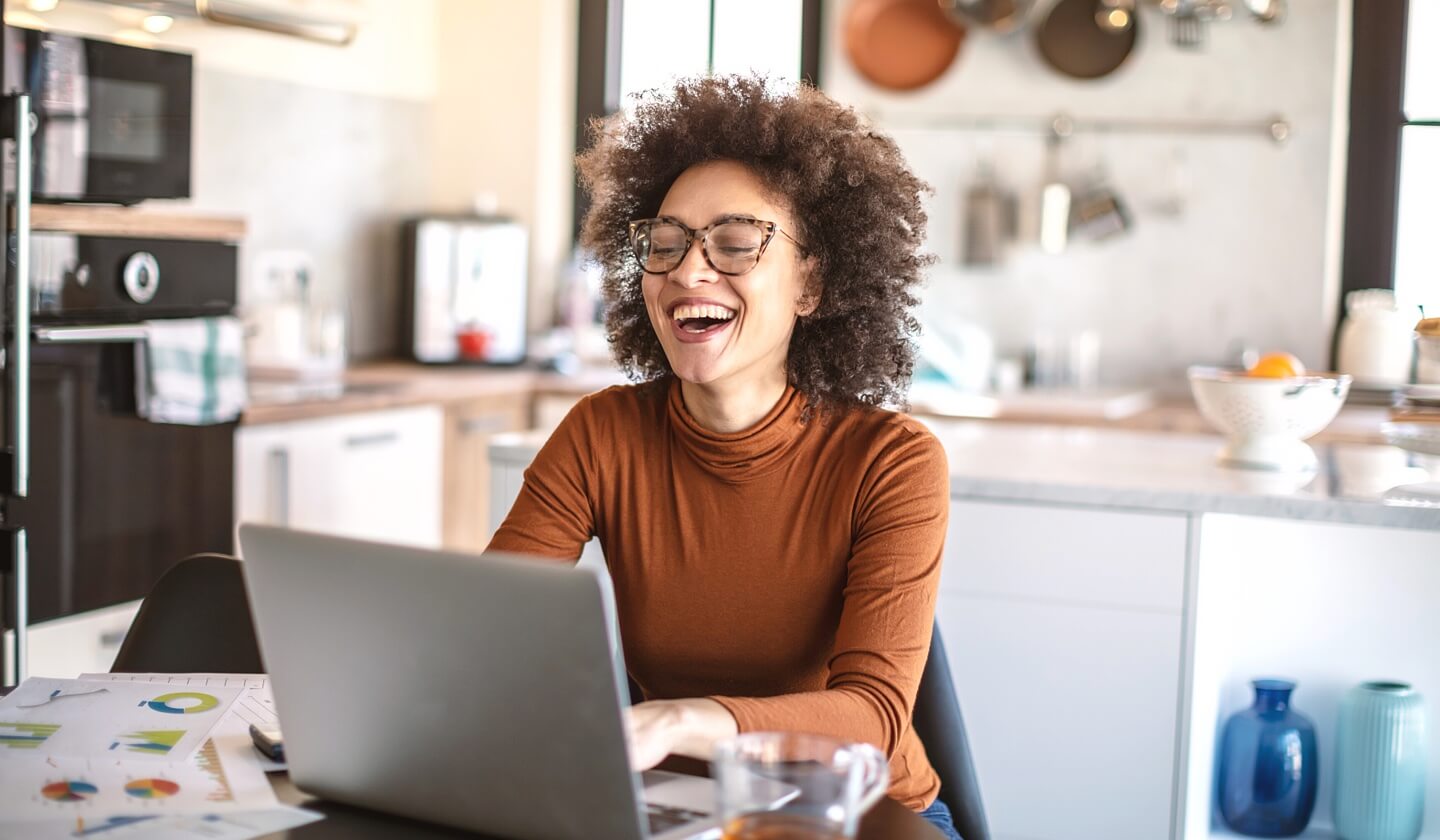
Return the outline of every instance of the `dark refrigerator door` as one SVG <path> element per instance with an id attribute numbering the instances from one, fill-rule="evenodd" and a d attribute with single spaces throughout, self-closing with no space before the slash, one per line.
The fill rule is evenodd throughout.
<path id="1" fill-rule="evenodd" d="M 124 414 L 133 398 L 133 346 L 113 345 L 35 346 L 32 351 L 32 478 L 29 498 L 12 502 L 16 522 L 27 527 L 30 562 L 30 620 L 36 622 L 143 597 L 168 567 L 192 553 L 233 551 L 233 424 L 199 427 L 155 424 Z"/>

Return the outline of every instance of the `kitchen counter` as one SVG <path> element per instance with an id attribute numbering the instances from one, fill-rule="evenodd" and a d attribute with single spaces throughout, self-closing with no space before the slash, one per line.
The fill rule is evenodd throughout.
<path id="1" fill-rule="evenodd" d="M 575 377 L 527 368 L 488 368 L 429 366 L 396 360 L 357 365 L 346 372 L 343 381 L 321 386 L 288 387 L 266 382 L 252 382 L 252 402 L 241 422 L 251 425 L 328 417 L 341 414 L 497 395 L 522 393 L 579 396 L 627 381 L 618 370 L 606 367 L 590 368 Z M 969 416 L 1005 423 L 1042 424 L 1207 435 L 1212 431 L 1189 397 L 1166 397 L 1129 416 L 1116 418 L 1036 412 L 992 414 L 984 400 L 976 401 L 977 410 Z M 1311 442 L 1318 443 L 1384 444 L 1379 425 L 1387 419 L 1386 407 L 1349 405 Z M 919 403 L 913 412 L 924 417 L 956 416 Z"/>
<path id="2" fill-rule="evenodd" d="M 1315 445 L 1322 467 L 1315 473 L 1295 475 L 1221 467 L 1213 458 L 1222 441 L 1219 436 L 967 420 L 922 418 L 942 442 L 949 460 L 952 498 L 1184 513 L 1220 513 L 1440 531 L 1440 483 L 1432 484 L 1431 496 L 1396 489 L 1427 481 L 1440 482 L 1440 459 L 1433 459 L 1428 469 L 1422 457 L 1385 445 L 1335 443 Z M 491 459 L 528 463 L 549 434 L 539 430 L 497 436 L 491 443 Z"/>
<path id="3" fill-rule="evenodd" d="M 346 371 L 342 381 L 306 384 L 251 380 L 251 403 L 241 419 L 245 426 L 313 419 L 360 412 L 512 394 L 586 394 L 625 381 L 618 371 L 600 368 L 574 377 L 527 368 L 479 368 L 423 365 L 398 361 L 359 365 Z"/>

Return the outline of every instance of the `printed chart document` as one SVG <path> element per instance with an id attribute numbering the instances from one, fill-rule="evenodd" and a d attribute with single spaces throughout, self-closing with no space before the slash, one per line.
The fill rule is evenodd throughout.
<path id="1" fill-rule="evenodd" d="M 30 678 L 0 701 L 0 759 L 22 759 L 39 755 L 50 757 L 94 757 L 102 755 L 129 760 L 184 761 L 199 749 L 244 689 L 239 688 L 173 689 L 145 684 L 81 680 Z"/>
<path id="2" fill-rule="evenodd" d="M 124 698 L 190 707 L 209 704 L 200 697 L 216 697 L 216 719 L 210 721 L 201 746 L 186 761 L 157 760 L 155 756 L 132 756 L 123 747 L 95 749 L 97 741 L 91 736 L 88 755 L 50 753 L 51 741 L 68 725 L 98 733 L 116 726 L 99 708 L 95 718 L 65 719 L 54 733 L 26 730 L 29 740 L 0 741 L 0 753 L 13 752 L 0 765 L 0 838 L 200 838 L 240 840 L 290 828 L 323 818 L 319 814 L 279 804 L 265 774 L 266 766 L 276 766 L 254 749 L 248 730 L 250 723 L 275 723 L 274 702 L 264 675 L 169 674 L 89 674 L 78 680 L 50 680 L 27 692 L 23 705 L 62 689 L 49 702 L 28 710 L 33 713 L 50 705 L 53 713 L 63 703 L 95 702 L 95 698 Z M 0 722 L 12 707 L 8 699 L 0 708 Z M 116 714 L 132 712 L 117 702 Z M 178 740 L 170 754 L 177 754 L 184 741 Z M 154 713 L 181 716 L 185 713 L 150 711 Z M 11 694 L 18 695 L 33 679 Z M 132 711 L 147 711 L 137 704 Z"/>

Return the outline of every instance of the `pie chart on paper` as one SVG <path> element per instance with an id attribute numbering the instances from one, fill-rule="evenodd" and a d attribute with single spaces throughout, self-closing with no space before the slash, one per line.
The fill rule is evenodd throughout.
<path id="1" fill-rule="evenodd" d="M 98 794 L 98 788 L 94 785 L 87 782 L 68 780 L 47 784 L 41 790 L 42 795 L 50 800 L 60 802 L 78 802 L 87 800 Z"/>
<path id="2" fill-rule="evenodd" d="M 181 788 L 178 784 L 169 780 L 158 778 L 138 779 L 127 783 L 124 788 L 126 793 L 131 797 L 143 799 L 163 799 L 177 794 Z"/>

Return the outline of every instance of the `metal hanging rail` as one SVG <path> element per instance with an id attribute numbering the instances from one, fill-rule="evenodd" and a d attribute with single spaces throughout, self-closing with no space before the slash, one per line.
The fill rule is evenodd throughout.
<path id="1" fill-rule="evenodd" d="M 886 114 L 871 112 L 867 115 L 876 126 L 896 130 L 945 130 L 954 129 L 1012 131 L 1068 137 L 1078 132 L 1113 133 L 1193 134 L 1241 136 L 1246 135 L 1262 136 L 1277 144 L 1284 143 L 1291 135 L 1291 125 L 1281 114 L 1257 120 L 1202 120 L 1115 118 L 1077 118 L 1063 113 L 1048 117 L 1001 115 L 939 115 L 935 116 Z"/>

